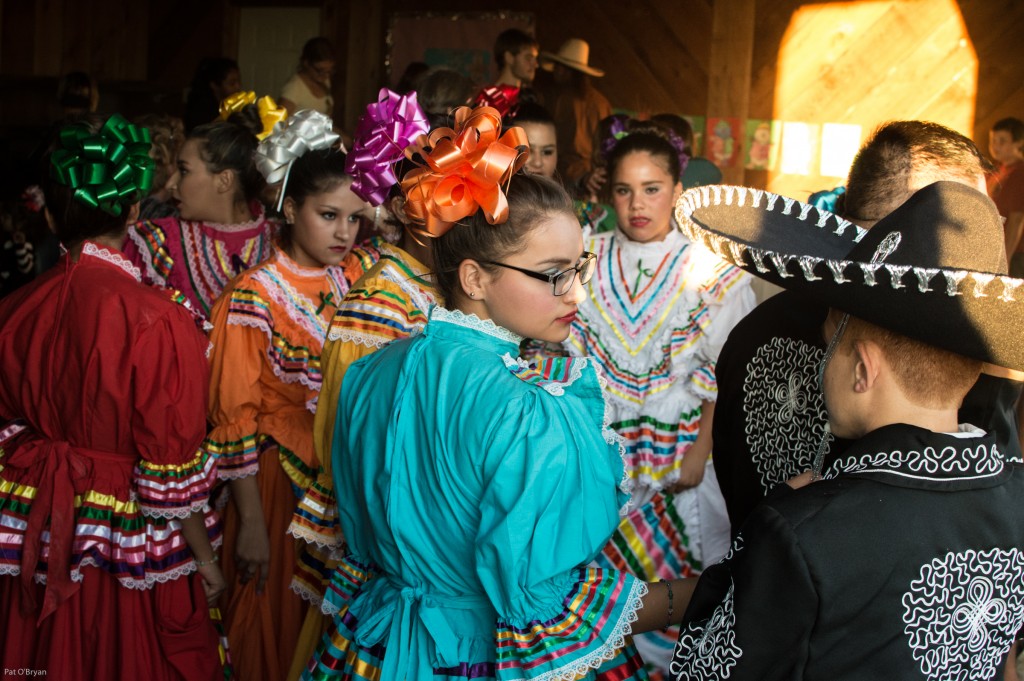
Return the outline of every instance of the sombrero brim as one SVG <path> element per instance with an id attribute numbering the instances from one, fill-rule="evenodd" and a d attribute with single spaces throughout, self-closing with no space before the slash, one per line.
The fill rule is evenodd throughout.
<path id="1" fill-rule="evenodd" d="M 1012 369 L 1024 370 L 1024 280 L 1006 276 L 1004 272 L 938 267 L 925 267 L 901 261 L 899 249 L 884 254 L 887 239 L 878 244 L 875 258 L 850 258 L 850 253 L 869 232 L 832 213 L 770 192 L 739 187 L 715 185 L 686 190 L 676 204 L 676 223 L 692 242 L 701 243 L 720 257 L 754 275 L 788 289 L 803 292 L 832 307 L 927 344 Z"/>
<path id="2" fill-rule="evenodd" d="M 542 61 L 541 68 L 546 71 L 551 71 L 553 67 L 552 62 L 558 62 L 568 67 L 585 73 L 595 77 L 602 77 L 606 74 L 603 70 L 595 68 L 580 62 L 564 58 L 556 54 L 545 52 L 541 52 L 540 57 Z"/>

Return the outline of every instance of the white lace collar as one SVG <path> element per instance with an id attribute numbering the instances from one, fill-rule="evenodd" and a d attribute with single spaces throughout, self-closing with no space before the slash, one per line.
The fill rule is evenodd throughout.
<path id="1" fill-rule="evenodd" d="M 437 304 L 430 312 L 430 321 L 440 321 L 475 330 L 501 340 L 519 345 L 524 338 L 503 327 L 499 326 L 489 319 L 480 319 L 476 314 L 466 314 L 459 310 L 450 310 Z"/>
<path id="2" fill-rule="evenodd" d="M 109 263 L 119 268 L 140 282 L 142 279 L 140 270 L 118 252 L 113 252 L 105 248 L 103 248 L 90 241 L 85 241 L 82 247 L 82 254 L 97 258 Z"/>

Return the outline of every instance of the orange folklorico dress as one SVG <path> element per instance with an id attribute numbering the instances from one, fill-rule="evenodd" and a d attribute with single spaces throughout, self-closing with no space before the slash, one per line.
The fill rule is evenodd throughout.
<path id="1" fill-rule="evenodd" d="M 319 463 L 314 452 L 312 434 L 316 398 L 322 381 L 320 355 L 333 312 L 348 289 L 342 267 L 310 268 L 300 266 L 276 247 L 270 259 L 233 280 L 213 307 L 209 422 L 213 425 L 204 446 L 218 458 L 219 477 L 229 480 L 256 475 L 270 543 L 270 574 L 263 594 L 257 594 L 255 580 L 241 585 L 236 569 L 235 545 L 240 529 L 239 511 L 231 500 L 224 509 L 224 535 L 223 568 L 227 580 L 225 624 L 235 670 L 244 681 L 279 681 L 286 676 L 308 604 L 289 588 L 295 565 L 296 539 L 286 533 L 300 492 L 312 483 Z"/>

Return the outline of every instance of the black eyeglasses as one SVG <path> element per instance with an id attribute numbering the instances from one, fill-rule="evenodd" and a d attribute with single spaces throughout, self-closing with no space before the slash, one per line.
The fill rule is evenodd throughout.
<path id="1" fill-rule="evenodd" d="M 543 274 L 515 266 L 493 261 L 482 261 L 483 263 L 514 270 L 536 279 L 552 284 L 553 295 L 560 296 L 568 292 L 571 288 L 577 274 L 581 284 L 587 284 L 592 277 L 596 266 L 596 255 L 589 252 L 583 252 L 581 261 L 578 265 L 566 269 L 554 274 Z"/>

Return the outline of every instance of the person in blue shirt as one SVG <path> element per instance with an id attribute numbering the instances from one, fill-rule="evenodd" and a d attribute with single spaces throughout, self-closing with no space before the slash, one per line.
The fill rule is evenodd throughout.
<path id="1" fill-rule="evenodd" d="M 546 178 L 517 172 L 524 162 L 525 135 L 516 127 L 500 135 L 500 117 L 487 107 L 456 112 L 456 129 L 431 132 L 432 148 L 417 148 L 428 165 L 405 176 L 406 212 L 431 238 L 436 286 L 445 304 L 434 308 L 422 333 L 393 343 L 351 365 L 341 386 L 333 449 L 334 477 L 348 552 L 335 573 L 323 607 L 335 616 L 303 679 L 647 679 L 630 634 L 677 623 L 694 582 L 682 580 L 649 585 L 627 573 L 588 567 L 615 529 L 630 500 L 619 438 L 606 425 L 602 381 L 590 359 L 559 357 L 531 366 L 516 357 L 524 336 L 556 343 L 565 339 L 594 267 L 565 191 Z"/>

